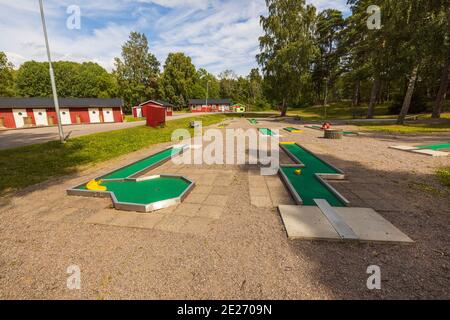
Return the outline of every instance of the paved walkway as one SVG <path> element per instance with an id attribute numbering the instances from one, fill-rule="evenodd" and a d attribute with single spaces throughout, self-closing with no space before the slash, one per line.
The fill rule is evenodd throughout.
<path id="1" fill-rule="evenodd" d="M 59 139 L 58 129 L 55 125 L 54 127 L 45 127 L 21 129 L 0 131 L 0 149 L 6 149 L 28 145 L 37 144 Z M 138 121 L 136 122 L 110 123 L 73 125 L 63 126 L 64 135 L 71 137 L 76 137 L 95 133 L 111 131 L 144 125 L 146 121 Z M 167 118 L 168 121 L 197 116 L 198 114 L 187 113 L 185 114 L 178 114 Z"/>

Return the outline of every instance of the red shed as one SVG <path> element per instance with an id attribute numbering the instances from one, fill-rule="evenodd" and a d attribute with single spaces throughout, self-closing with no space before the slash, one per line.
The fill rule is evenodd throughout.
<path id="1" fill-rule="evenodd" d="M 190 99 L 188 103 L 192 113 L 199 112 L 232 112 L 231 105 L 232 103 L 230 99 Z"/>
<path id="2" fill-rule="evenodd" d="M 49 126 L 56 125 L 58 121 L 52 98 L 26 98 L 0 97 L 0 128 L 18 128 L 38 126 Z M 123 104 L 122 99 L 80 98 L 59 98 L 61 125 L 68 125 L 80 123 L 102 123 L 123 122 L 123 117 L 122 108 Z"/>
<path id="3" fill-rule="evenodd" d="M 146 118 L 147 122 L 147 126 L 153 127 L 157 127 L 161 125 L 165 124 L 166 114 L 166 108 L 159 106 L 150 104 L 144 107 L 143 110 L 145 110 L 147 116 Z"/>
<path id="4" fill-rule="evenodd" d="M 148 106 L 161 107 L 165 108 L 166 112 L 166 116 L 171 116 L 173 115 L 173 111 L 174 105 L 171 104 L 167 102 L 158 100 L 149 100 L 149 101 L 142 103 L 137 107 L 135 107 L 136 109 L 136 114 L 140 114 L 137 108 L 141 107 L 141 113 L 140 113 L 142 117 L 147 117 L 147 113 L 146 108 Z"/>
<path id="5" fill-rule="evenodd" d="M 16 128 L 16 126 L 13 114 L 12 109 L 1 109 L 0 107 L 0 128 L 4 127 L 7 128 Z"/>

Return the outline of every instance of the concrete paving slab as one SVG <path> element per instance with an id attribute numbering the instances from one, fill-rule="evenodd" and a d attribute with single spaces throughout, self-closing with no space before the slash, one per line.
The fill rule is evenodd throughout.
<path id="1" fill-rule="evenodd" d="M 212 187 L 210 194 L 213 195 L 220 195 L 229 194 L 233 191 L 233 187 L 229 186 L 218 186 L 216 185 Z"/>
<path id="2" fill-rule="evenodd" d="M 201 205 L 199 204 L 185 203 L 181 203 L 177 208 L 177 209 L 172 213 L 176 215 L 187 216 L 196 216 L 198 212 L 200 209 Z"/>
<path id="3" fill-rule="evenodd" d="M 354 231 L 344 220 L 328 202 L 324 199 L 314 199 L 314 201 L 321 211 L 326 217 L 343 240 L 358 240 L 359 238 Z"/>
<path id="4" fill-rule="evenodd" d="M 417 149 L 417 147 L 412 146 L 398 145 L 396 146 L 390 146 L 389 148 L 405 151 L 408 151 Z"/>
<path id="5" fill-rule="evenodd" d="M 213 229 L 216 220 L 203 217 L 194 217 L 190 219 L 189 219 L 180 231 L 182 233 L 186 233 L 198 235 L 203 235 L 209 232 Z"/>
<path id="6" fill-rule="evenodd" d="M 177 233 L 181 232 L 182 228 L 186 225 L 190 218 L 190 217 L 179 216 L 175 215 L 169 215 L 164 218 L 158 223 L 155 225 L 154 229 L 162 231 L 172 232 Z"/>
<path id="7" fill-rule="evenodd" d="M 198 193 L 196 194 L 191 194 L 183 201 L 186 203 L 190 203 L 199 204 L 203 203 L 206 199 L 208 195 L 209 194 L 204 194 Z"/>
<path id="8" fill-rule="evenodd" d="M 295 201 L 289 196 L 285 196 L 287 197 L 271 197 L 272 203 L 274 207 L 281 205 L 295 205 Z"/>
<path id="9" fill-rule="evenodd" d="M 212 190 L 213 186 L 197 185 L 196 186 L 191 192 L 190 195 L 197 194 L 210 194 Z"/>
<path id="10" fill-rule="evenodd" d="M 273 207 L 273 205 L 269 197 L 263 196 L 256 196 L 250 195 L 251 204 L 256 207 L 263 208 L 268 208 Z"/>
<path id="11" fill-rule="evenodd" d="M 224 195 L 214 195 L 210 194 L 204 202 L 204 204 L 209 205 L 226 206 L 226 205 L 228 201 L 228 196 Z"/>
<path id="12" fill-rule="evenodd" d="M 250 187 L 249 190 L 251 196 L 264 196 L 268 197 L 269 195 L 269 190 L 267 187 L 263 186 L 259 187 Z"/>
<path id="13" fill-rule="evenodd" d="M 107 224 L 114 219 L 115 215 L 115 211 L 112 209 L 105 209 L 99 211 L 85 220 L 84 221 L 85 223 L 92 224 Z"/>
<path id="14" fill-rule="evenodd" d="M 281 205 L 278 207 L 289 239 L 296 240 L 294 239 L 309 240 L 329 240 L 340 241 L 341 238 L 324 215 L 322 213 L 318 207 L 312 206 L 303 206 Z"/>
<path id="15" fill-rule="evenodd" d="M 226 186 L 231 186 L 234 180 L 234 175 L 230 175 L 232 176 L 222 177 L 216 177 L 213 184 L 215 186 L 223 186 L 228 187 Z"/>
<path id="16" fill-rule="evenodd" d="M 151 213 L 149 214 L 138 214 L 138 215 L 135 220 L 132 221 L 129 225 L 129 226 L 137 228 L 150 229 L 152 229 L 159 223 L 163 220 L 165 216 L 164 214 L 155 213 Z"/>
<path id="17" fill-rule="evenodd" d="M 204 217 L 212 219 L 219 219 L 222 215 L 224 211 L 224 207 L 219 206 L 203 205 L 198 212 L 198 216 L 200 217 Z"/>
<path id="18" fill-rule="evenodd" d="M 450 155 L 450 153 L 436 150 L 426 149 L 419 149 L 415 150 L 411 150 L 411 152 L 417 153 L 419 154 L 431 156 L 436 157 L 445 157 Z"/>
<path id="19" fill-rule="evenodd" d="M 407 244 L 414 243 L 410 238 L 372 209 L 368 208 L 347 208 L 349 207 L 337 208 L 333 208 L 342 219 L 354 232 L 358 238 L 358 241 L 382 243 Z M 342 240 L 331 224 L 318 207 L 310 206 L 292 206 L 280 205 L 278 208 L 287 232 L 289 239 L 316 240 L 326 240 L 333 241 Z"/>
<path id="20" fill-rule="evenodd" d="M 402 243 L 414 243 L 411 239 L 397 228 L 371 208 L 334 208 L 342 218 L 354 231 L 359 237 L 360 241 L 379 242 Z"/>
<path id="21" fill-rule="evenodd" d="M 136 216 L 134 212 L 128 212 L 122 211 L 124 212 L 117 211 L 114 215 L 113 219 L 107 224 L 110 225 L 124 227 L 131 227 L 133 226 L 133 222 L 136 218 Z"/>

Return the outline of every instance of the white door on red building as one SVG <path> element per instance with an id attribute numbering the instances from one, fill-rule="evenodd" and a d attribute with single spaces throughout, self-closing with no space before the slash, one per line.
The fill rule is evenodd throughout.
<path id="1" fill-rule="evenodd" d="M 69 109 L 60 109 L 61 124 L 64 125 L 68 125 L 72 123 Z"/>
<path id="2" fill-rule="evenodd" d="M 13 116 L 15 121 L 16 127 L 17 128 L 25 127 L 24 126 L 25 122 L 24 121 L 24 117 L 27 117 L 27 114 L 26 109 L 13 109 Z"/>
<path id="3" fill-rule="evenodd" d="M 48 125 L 48 121 L 47 116 L 46 109 L 33 109 L 34 119 L 35 117 L 35 122 L 37 126 L 46 126 Z"/>
<path id="4" fill-rule="evenodd" d="M 100 113 L 98 108 L 90 108 L 88 109 L 89 115 L 90 123 L 100 123 Z"/>
<path id="5" fill-rule="evenodd" d="M 114 122 L 114 119 L 113 112 L 112 108 L 102 108 L 104 122 Z"/>

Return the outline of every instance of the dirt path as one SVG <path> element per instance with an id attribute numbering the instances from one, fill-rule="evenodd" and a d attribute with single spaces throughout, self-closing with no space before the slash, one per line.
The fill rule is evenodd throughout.
<path id="1" fill-rule="evenodd" d="M 449 195 L 423 190 L 428 186 L 439 187 L 432 172 L 438 167 L 450 164 L 448 159 L 427 157 L 388 149 L 389 145 L 402 143 L 409 137 L 349 137 L 337 142 L 320 139 L 318 131 L 305 129 L 303 134 L 282 133 L 283 139 L 297 141 L 347 172 L 349 180 L 333 184 L 355 206 L 371 206 L 417 242 L 413 246 L 354 244 L 288 241 L 275 205 L 291 201 L 276 176 L 262 179 L 260 187 L 269 186 L 267 196 L 255 196 L 250 176 L 255 174 L 255 169 L 244 166 L 187 166 L 168 163 L 154 171 L 158 173 L 178 173 L 192 178 L 198 184 L 183 204 L 151 214 L 126 213 L 113 210 L 109 200 L 65 196 L 65 189 L 164 148 L 167 144 L 133 153 L 88 169 L 76 175 L 54 180 L 25 190 L 10 199 L 3 200 L 0 209 L 0 298 L 64 299 L 71 298 L 102 299 L 136 298 L 155 299 L 295 299 L 378 298 L 449 298 L 449 251 L 450 236 Z M 380 265 L 382 273 L 382 291 L 369 291 L 366 287 L 366 268 L 373 264 Z M 81 269 L 81 290 L 68 290 L 66 286 L 68 265 L 78 265 Z M 246 120 L 233 120 L 227 128 L 251 128 Z M 281 128 L 287 124 L 265 120 L 258 126 Z M 427 136 L 420 141 L 436 140 L 436 136 Z"/>

